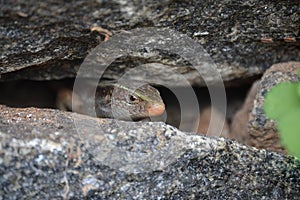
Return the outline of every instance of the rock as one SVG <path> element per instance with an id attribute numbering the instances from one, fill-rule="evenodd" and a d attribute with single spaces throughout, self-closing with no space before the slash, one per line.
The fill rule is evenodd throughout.
<path id="1" fill-rule="evenodd" d="M 263 108 L 264 98 L 268 91 L 276 85 L 283 82 L 299 82 L 300 80 L 297 74 L 297 70 L 300 69 L 300 62 L 288 62 L 286 63 L 282 63 L 276 64 L 266 71 L 261 80 L 258 86 L 258 92 L 256 95 L 253 103 L 253 107 L 249 116 L 248 128 L 249 139 L 247 144 L 260 148 L 276 151 L 281 153 L 285 153 L 284 147 L 280 144 L 280 140 L 275 121 L 269 119 L 265 116 Z"/>
<path id="2" fill-rule="evenodd" d="M 197 133 L 203 134 L 209 136 L 221 136 L 227 138 L 229 137 L 229 128 L 228 123 L 225 117 L 217 108 L 209 106 L 208 106 L 201 110 L 199 124 L 198 128 Z M 221 133 L 217 133 L 219 132 L 218 130 L 214 130 L 218 123 L 221 123 L 224 122 L 224 125 L 222 130 Z M 211 120 L 211 112 L 215 112 L 216 116 L 215 114 L 216 118 Z M 210 132 L 209 130 L 208 132 L 210 126 L 211 128 Z"/>
<path id="3" fill-rule="evenodd" d="M 157 1 L 125 1 L 116 0 L 112 1 L 79 1 L 59 2 L 51 0 L 44 2 L 29 1 L 6 1 L 1 3 L 0 16 L 0 35 L 1 39 L 0 52 L 0 68 L 1 80 L 22 79 L 48 80 L 69 77 L 75 77 L 80 65 L 89 52 L 98 45 L 111 40 L 110 34 L 131 33 L 134 28 L 169 28 L 187 36 L 195 43 L 203 46 L 217 66 L 217 70 L 227 84 L 232 84 L 234 80 L 247 80 L 246 78 L 261 74 L 274 63 L 292 60 L 300 60 L 299 53 L 299 6 L 297 2 L 280 1 L 275 3 L 270 1 L 265 1 L 258 4 L 252 0 L 246 1 L 236 0 L 232 2 L 224 1 Z M 176 52 L 165 49 L 145 48 L 128 55 L 123 55 L 114 61 L 105 77 L 115 79 L 121 76 L 125 70 L 135 66 L 150 63 L 158 63 L 174 69 L 179 73 L 176 78 L 183 74 L 194 85 L 204 85 L 203 79 L 199 79 L 199 74 L 191 67 L 191 63 Z M 162 38 L 166 41 L 173 41 L 184 51 L 193 55 L 199 49 L 189 52 L 188 44 L 183 37 L 177 40 L 172 37 L 166 36 Z M 207 73 L 212 65 L 208 66 L 200 73 L 203 78 L 207 77 Z M 98 68 L 93 67 L 89 75 L 99 78 L 95 72 Z M 121 48 L 116 48 L 111 55 L 119 55 Z M 144 73 L 140 72 L 135 79 L 144 79 Z M 213 82 L 217 76 L 209 76 Z M 163 74 L 167 77 L 174 76 L 174 74 Z M 134 38 L 128 38 L 128 41 L 135 42 Z M 158 37 L 150 31 L 154 39 Z M 124 47 L 128 46 L 124 37 Z M 172 30 L 169 35 L 174 36 Z M 177 82 L 173 78 L 173 84 Z"/>
<path id="4" fill-rule="evenodd" d="M 231 126 L 230 127 L 230 131 L 229 138 L 234 139 L 241 143 L 246 144 L 248 144 L 250 138 L 249 135 L 247 128 L 250 113 L 253 107 L 253 103 L 256 95 L 258 91 L 259 81 L 255 81 L 257 82 L 254 82 L 248 93 L 243 105 L 242 106 L 235 114 L 232 120 Z"/>
<path id="5" fill-rule="evenodd" d="M 56 110 L 31 108 L 16 109 L 0 106 L 1 111 L 0 120 L 0 178 L 1 195 L 3 199 L 97 199 L 198 199 L 250 199 L 298 199 L 300 192 L 300 162 L 290 157 L 276 153 L 240 145 L 236 142 L 220 138 L 187 134 L 163 123 L 143 122 L 125 122 L 108 119 L 98 119 Z"/>

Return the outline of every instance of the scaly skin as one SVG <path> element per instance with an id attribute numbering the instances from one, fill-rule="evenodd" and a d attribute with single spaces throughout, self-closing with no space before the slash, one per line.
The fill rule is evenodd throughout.
<path id="1" fill-rule="evenodd" d="M 157 89 L 144 82 L 130 81 L 124 81 L 120 83 L 109 81 L 98 83 L 95 96 L 96 100 L 92 103 L 93 99 L 91 93 L 89 93 L 87 87 L 84 85 L 80 93 L 73 94 L 73 106 L 72 103 L 72 90 L 63 90 L 59 92 L 57 104 L 58 108 L 64 110 L 71 110 L 79 113 L 91 115 L 95 109 L 97 117 L 122 119 L 125 120 L 139 120 L 150 117 L 161 115 L 165 110 L 165 106 Z M 87 105 L 95 105 L 95 108 L 88 108 Z"/>

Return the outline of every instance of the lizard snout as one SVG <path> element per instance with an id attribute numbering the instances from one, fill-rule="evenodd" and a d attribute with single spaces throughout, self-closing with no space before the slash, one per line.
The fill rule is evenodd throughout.
<path id="1" fill-rule="evenodd" d="M 154 116 L 158 116 L 164 113 L 165 109 L 165 105 L 162 103 L 153 103 L 155 104 L 150 104 L 147 106 L 147 110 L 149 115 L 149 117 Z"/>

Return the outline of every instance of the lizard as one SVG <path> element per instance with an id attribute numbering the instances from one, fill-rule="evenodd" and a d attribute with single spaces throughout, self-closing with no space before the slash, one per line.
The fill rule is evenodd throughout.
<path id="1" fill-rule="evenodd" d="M 124 81 L 122 82 L 110 81 L 99 82 L 97 86 L 95 96 L 95 101 L 87 85 L 83 84 L 81 89 L 77 93 L 69 89 L 64 88 L 58 92 L 56 104 L 59 110 L 71 111 L 83 114 L 91 115 L 91 113 L 96 112 L 96 116 L 102 118 L 112 118 L 124 120 L 142 120 L 151 117 L 162 115 L 165 110 L 165 106 L 158 90 L 149 84 L 144 82 L 136 81 Z M 86 106 L 88 105 L 94 105 L 93 108 Z"/>

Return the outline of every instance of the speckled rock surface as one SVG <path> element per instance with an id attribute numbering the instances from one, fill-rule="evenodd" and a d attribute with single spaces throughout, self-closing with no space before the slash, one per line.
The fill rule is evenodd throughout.
<path id="1" fill-rule="evenodd" d="M 138 1 L 133 0 L 125 1 L 120 0 L 108 1 L 70 1 L 66 2 L 51 0 L 41 2 L 13 0 L 0 2 L 0 68 L 1 80 L 26 78 L 39 80 L 69 77 L 74 77 L 80 64 L 91 49 L 101 43 L 110 34 L 93 31 L 92 27 L 99 26 L 108 30 L 114 35 L 125 30 L 147 27 L 167 27 L 185 34 L 203 46 L 217 65 L 223 79 L 227 82 L 238 79 L 242 80 L 260 73 L 273 64 L 280 62 L 300 59 L 299 52 L 299 37 L 300 12 L 298 3 L 294 1 L 260 1 L 259 5 L 255 0 L 242 1 L 238 0 L 230 1 Z M 113 73 L 107 74 L 108 78 L 114 78 L 121 73 L 123 68 L 153 62 L 179 68 L 179 72 L 185 74 L 191 71 L 189 64 L 176 55 L 169 52 L 153 50 L 149 53 L 120 58 L 111 65 Z M 204 84 L 199 80 L 194 80 L 193 84 Z M 195 76 L 191 73 L 189 78 L 193 80 Z"/>
<path id="2" fill-rule="evenodd" d="M 261 80 L 258 87 L 258 91 L 254 99 L 253 107 L 250 113 L 247 131 L 249 135 L 249 139 L 246 143 L 255 147 L 267 149 L 283 153 L 285 153 L 284 147 L 280 143 L 278 132 L 276 126 L 275 121 L 268 119 L 265 115 L 263 110 L 264 98 L 268 91 L 273 87 L 278 84 L 282 82 L 299 82 L 300 80 L 297 74 L 297 70 L 300 69 L 300 62 L 289 62 L 287 63 L 281 63 L 274 65 L 266 71 Z"/>
<path id="3" fill-rule="evenodd" d="M 29 108 L 25 109 L 13 109 L 0 105 L 1 112 L 0 119 L 0 177 L 1 199 L 146 199 L 298 199 L 300 192 L 300 162 L 289 157 L 275 153 L 244 146 L 232 141 L 221 138 L 212 138 L 186 134 L 162 123 L 143 123 L 123 122 L 107 119 L 94 119 L 80 115 L 53 110 Z"/>

